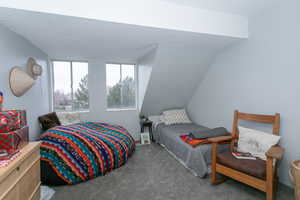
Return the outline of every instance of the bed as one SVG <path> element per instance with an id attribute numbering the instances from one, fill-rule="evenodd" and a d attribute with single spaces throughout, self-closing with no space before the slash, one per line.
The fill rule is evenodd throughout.
<path id="1" fill-rule="evenodd" d="M 209 172 L 209 166 L 211 162 L 211 144 L 202 144 L 197 147 L 193 147 L 181 140 L 180 136 L 188 134 L 194 131 L 200 131 L 211 130 L 206 127 L 202 126 L 192 123 L 185 123 L 181 124 L 165 125 L 164 123 L 156 124 L 153 130 L 153 136 L 155 141 L 160 144 L 164 147 L 174 156 L 186 167 L 191 170 L 194 175 L 201 177 L 205 177 Z M 219 151 L 224 151 L 228 146 L 226 145 L 220 145 Z"/>
<path id="2" fill-rule="evenodd" d="M 108 173 L 114 169 L 118 168 L 125 164 L 128 159 L 133 153 L 135 150 L 135 144 L 134 140 L 127 130 L 123 127 L 106 123 L 86 122 L 84 123 L 78 123 L 66 126 L 57 126 L 48 130 L 40 137 L 41 145 L 41 175 L 42 183 L 48 185 L 58 185 L 75 184 L 92 179 L 98 176 L 102 176 Z"/>

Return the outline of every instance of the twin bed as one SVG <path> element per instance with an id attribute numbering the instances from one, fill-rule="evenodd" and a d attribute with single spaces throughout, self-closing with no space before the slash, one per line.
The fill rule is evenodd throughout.
<path id="1" fill-rule="evenodd" d="M 187 168 L 195 175 L 201 177 L 205 177 L 210 171 L 209 166 L 211 162 L 211 144 L 202 144 L 196 147 L 193 147 L 185 142 L 179 137 L 182 135 L 186 135 L 192 132 L 197 131 L 206 131 L 210 130 L 209 128 L 192 123 L 175 124 L 171 125 L 167 125 L 163 123 L 160 123 L 154 126 L 153 136 L 156 142 L 163 146 L 167 150 Z M 219 146 L 219 151 L 223 151 L 229 147 L 225 144 Z"/>

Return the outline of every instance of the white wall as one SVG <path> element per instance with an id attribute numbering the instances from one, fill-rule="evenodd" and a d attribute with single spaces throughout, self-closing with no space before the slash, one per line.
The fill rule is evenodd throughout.
<path id="1" fill-rule="evenodd" d="M 122 111 L 107 111 L 106 106 L 107 105 L 106 100 L 106 67 L 105 69 L 106 62 L 113 62 L 136 63 L 132 60 L 127 60 L 121 59 L 123 60 L 109 59 L 100 59 L 96 60 L 89 60 L 89 81 L 90 109 L 89 113 L 85 113 L 81 114 L 81 120 L 86 121 L 94 121 L 112 123 L 120 125 L 126 128 L 134 138 L 136 140 L 140 140 L 139 129 L 139 114 L 138 110 Z"/>
<path id="2" fill-rule="evenodd" d="M 39 115 L 49 112 L 48 80 L 47 59 L 47 55 L 20 36 L 9 30 L 5 26 L 0 25 L 0 70 L 0 91 L 4 91 L 4 109 L 25 109 L 27 112 L 28 123 L 30 128 L 30 139 L 34 139 L 40 134 L 40 130 L 37 119 Z M 26 65 L 28 57 L 32 57 L 36 58 L 38 63 L 43 66 L 43 75 L 39 78 L 34 86 L 26 93 L 21 97 L 16 97 L 11 93 L 8 80 L 10 71 L 12 67 L 16 66 L 20 66 L 25 70 Z"/>
<path id="3" fill-rule="evenodd" d="M 206 76 L 199 86 L 188 106 L 189 113 L 194 121 L 198 123 L 209 127 L 226 126 L 230 131 L 233 117 L 233 112 L 236 108 L 244 112 L 273 114 L 278 111 L 281 115 L 281 133 L 282 137 L 281 144 L 286 150 L 285 155 L 280 168 L 280 181 L 286 184 L 290 184 L 288 173 L 290 160 L 299 159 L 300 152 L 299 143 L 299 123 L 300 81 L 299 77 L 300 71 L 300 62 L 299 58 L 300 46 L 300 42 L 299 38 L 300 32 L 299 22 L 300 14 L 298 10 L 300 6 L 300 1 L 292 0 L 288 2 L 282 1 L 267 10 L 261 15 L 250 21 L 250 34 L 249 39 L 225 50 L 217 56 Z"/>
<path id="4" fill-rule="evenodd" d="M 157 50 L 156 56 L 148 86 L 145 95 L 142 107 L 141 112 L 147 116 L 160 114 L 162 110 L 173 108 L 185 107 L 188 103 L 197 87 L 199 79 L 202 79 L 212 58 L 213 54 L 207 50 L 206 52 L 201 52 L 201 55 L 199 55 L 200 48 L 172 47 L 164 46 L 160 45 Z"/>
<path id="5" fill-rule="evenodd" d="M 138 60 L 138 92 L 139 97 L 138 99 L 139 104 L 138 106 L 140 111 L 141 109 L 144 101 L 144 97 L 147 90 L 149 81 L 151 76 L 152 70 L 153 67 L 155 62 L 156 56 L 157 47 L 156 47 L 144 56 Z"/>

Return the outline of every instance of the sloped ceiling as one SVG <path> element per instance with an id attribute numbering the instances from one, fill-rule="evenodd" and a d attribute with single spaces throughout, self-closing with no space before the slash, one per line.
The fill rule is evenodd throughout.
<path id="1" fill-rule="evenodd" d="M 134 56 L 138 58 L 146 53 L 143 50 L 154 44 L 158 44 L 175 48 L 179 47 L 190 48 L 205 48 L 211 50 L 216 50 L 235 39 L 231 37 L 217 36 L 179 31 L 174 31 L 165 29 L 161 29 L 107 22 L 96 20 L 90 20 L 81 18 L 41 13 L 5 8 L 0 8 L 0 23 L 17 33 L 23 36 L 45 52 L 51 57 L 56 58 L 80 58 L 87 59 L 91 58 L 108 57 L 111 55 Z"/>
<path id="2" fill-rule="evenodd" d="M 141 110 L 144 104 L 144 98 L 147 91 L 151 76 L 152 72 L 152 70 L 155 64 L 157 51 L 158 47 L 159 46 L 156 45 L 152 46 L 150 51 L 145 55 L 138 60 L 138 78 L 139 82 L 138 87 L 139 94 L 138 95 L 138 107 L 141 112 Z"/>
<path id="3" fill-rule="evenodd" d="M 229 39 L 220 41 L 220 38 L 215 36 L 211 36 L 210 40 L 214 41 L 217 45 L 213 48 L 208 44 L 202 43 L 202 45 L 196 46 L 191 46 L 179 45 L 175 46 L 169 45 L 158 45 L 151 51 L 147 55 L 142 57 L 139 61 L 140 68 L 139 71 L 139 78 L 140 82 L 139 86 L 140 90 L 139 92 L 140 108 L 141 113 L 147 116 L 160 114 L 163 110 L 171 108 L 178 108 L 185 107 L 186 105 L 192 97 L 196 88 L 201 80 L 203 79 L 210 64 L 217 52 L 221 50 L 225 47 L 239 40 Z M 147 72 L 151 70 L 151 74 Z"/>
<path id="4" fill-rule="evenodd" d="M 65 0 L 38 1 L 34 0 L 28 0 L 24 1 L 16 0 L 0 0 L 0 7 L 12 8 L 44 13 L 98 20 L 102 21 L 111 22 L 149 27 L 192 32 L 197 33 L 203 33 L 224 36 L 243 38 L 248 38 L 248 21 L 246 17 L 225 12 L 218 12 L 211 10 L 206 10 L 198 8 L 183 6 L 166 1 L 156 0 L 129 0 L 125 1 L 115 0 L 103 1 L 87 0 L 83 1 Z M 242 2 L 247 0 L 238 0 Z M 56 21 L 57 24 L 62 22 Z"/>
<path id="5" fill-rule="evenodd" d="M 203 48 L 188 48 L 183 47 L 173 48 L 166 46 L 159 46 L 157 49 L 155 60 L 147 89 L 141 109 L 142 113 L 147 116 L 160 114 L 163 110 L 171 108 L 180 108 L 186 106 L 193 94 L 199 82 L 203 78 L 211 60 L 215 54 L 215 51 Z"/>
<path id="6" fill-rule="evenodd" d="M 271 4 L 276 0 L 161 0 L 164 1 L 172 3 L 175 3 L 179 5 L 187 6 L 216 11 L 229 13 L 236 14 L 247 17 L 251 17 L 258 13 Z"/>
<path id="7" fill-rule="evenodd" d="M 45 52 L 53 59 L 83 59 L 87 60 L 100 59 L 104 60 L 113 56 L 123 58 L 127 60 L 129 59 L 138 61 L 147 55 L 151 46 L 156 46 L 155 55 L 151 65 L 151 72 L 147 76 L 149 77 L 139 79 L 140 85 L 148 80 L 146 86 L 140 95 L 142 100 L 140 103 L 142 112 L 147 115 L 160 113 L 161 110 L 173 107 L 182 107 L 186 105 L 191 97 L 197 85 L 204 75 L 208 67 L 211 60 L 220 50 L 233 43 L 241 40 L 241 37 L 233 37 L 198 33 L 155 28 L 94 20 L 58 15 L 33 12 L 6 8 L 0 8 L 0 22 L 10 29 L 24 37 Z"/>

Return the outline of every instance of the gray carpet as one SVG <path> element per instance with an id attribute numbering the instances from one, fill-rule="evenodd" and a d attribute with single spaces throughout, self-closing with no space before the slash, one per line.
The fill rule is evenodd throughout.
<path id="1" fill-rule="evenodd" d="M 148 200 L 226 200 L 238 200 L 265 199 L 265 195 L 261 192 L 245 185 L 232 180 L 229 180 L 222 184 L 216 186 L 212 186 L 208 178 L 202 179 L 194 176 L 160 146 L 155 144 L 138 146 L 135 154 L 129 160 L 126 165 L 103 177 L 99 177 L 90 181 L 76 185 L 70 186 L 55 187 L 56 194 L 51 200 L 65 200 L 69 199 L 74 200 Z M 293 199 L 293 193 L 291 189 L 280 184 L 277 199 L 286 200 Z"/>

